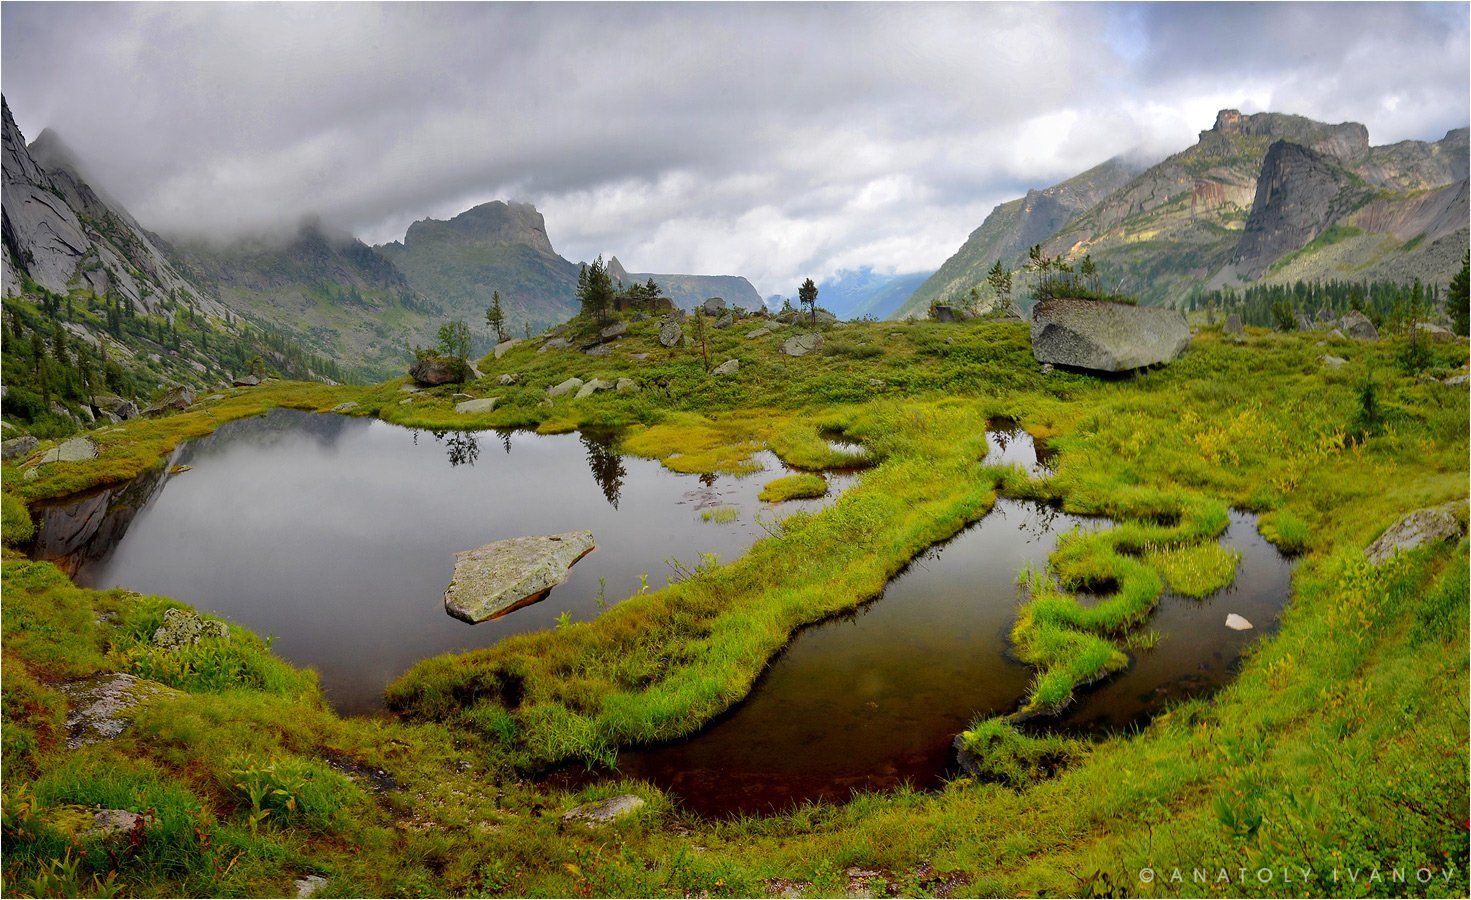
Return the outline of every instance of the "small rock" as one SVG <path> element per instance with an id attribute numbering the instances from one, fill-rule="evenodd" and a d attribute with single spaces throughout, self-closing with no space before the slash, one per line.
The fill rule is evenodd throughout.
<path id="1" fill-rule="evenodd" d="M 564 349 L 570 346 L 571 342 L 564 338 L 554 338 L 544 342 L 538 349 L 538 353 L 546 352 L 547 350 Z"/>
<path id="2" fill-rule="evenodd" d="M 400 401 L 400 405 L 409 405 L 413 403 L 413 398 L 405 398 Z"/>
<path id="3" fill-rule="evenodd" d="M 806 333 L 789 338 L 782 344 L 781 351 L 788 356 L 797 357 L 804 356 L 821 348 L 823 344 L 822 335 L 817 333 Z"/>
<path id="4" fill-rule="evenodd" d="M 516 384 L 518 380 L 518 375 L 515 373 L 507 373 L 499 376 L 497 380 L 500 385 L 507 386 Z"/>
<path id="5" fill-rule="evenodd" d="M 252 375 L 248 375 L 233 379 L 232 386 L 237 387 L 253 387 L 260 385 L 260 379 L 256 376 Z"/>
<path id="6" fill-rule="evenodd" d="M 153 634 L 152 643 L 166 649 L 178 649 L 182 647 L 194 645 L 205 639 L 218 639 L 227 640 L 229 636 L 229 627 L 225 622 L 203 618 L 196 614 L 179 608 L 171 608 L 165 611 L 162 624 Z"/>
<path id="7" fill-rule="evenodd" d="M 718 318 L 713 327 L 719 329 L 723 329 L 728 328 L 735 324 L 736 318 L 733 313 L 728 312 Z"/>
<path id="8" fill-rule="evenodd" d="M 1338 368 L 1346 364 L 1348 360 L 1332 355 L 1325 355 L 1319 358 L 1320 363 L 1331 368 Z"/>
<path id="9" fill-rule="evenodd" d="M 569 811 L 562 816 L 563 821 L 585 821 L 591 824 L 603 824 L 629 815 L 646 805 L 641 797 L 633 795 L 621 795 L 605 800 L 581 805 Z"/>
<path id="10" fill-rule="evenodd" d="M 1047 363 L 1043 365 L 1041 370 L 1043 374 L 1050 374 L 1055 371 L 1055 367 L 1051 363 Z"/>
<path id="11" fill-rule="evenodd" d="M 497 344 L 493 351 L 494 359 L 499 360 L 520 342 L 519 339 L 511 339 Z"/>
<path id="12" fill-rule="evenodd" d="M 606 357 L 613 352 L 613 347 L 611 343 L 603 343 L 592 346 L 584 351 L 587 355 L 598 358 Z"/>
<path id="13" fill-rule="evenodd" d="M 1462 373 L 1448 378 L 1443 382 L 1447 385 L 1456 386 L 1466 385 L 1471 378 L 1471 373 Z"/>
<path id="14" fill-rule="evenodd" d="M 584 386 L 584 382 L 579 378 L 575 377 L 570 377 L 561 383 L 547 389 L 547 394 L 548 398 L 558 398 L 568 393 L 577 391 Z"/>
<path id="15" fill-rule="evenodd" d="M 409 393 L 417 393 L 426 389 L 423 386 L 412 383 L 405 383 L 399 387 L 400 392 Z"/>
<path id="16" fill-rule="evenodd" d="M 56 685 L 68 701 L 67 724 L 67 748 L 72 749 L 94 742 L 115 738 L 126 728 L 130 717 L 126 715 L 135 707 L 151 699 L 178 696 L 182 693 L 152 681 L 145 681 L 125 673 L 106 673 Z"/>
<path id="17" fill-rule="evenodd" d="M 488 413 L 493 411 L 498 401 L 497 397 L 467 400 L 456 404 L 454 408 L 457 413 Z"/>
<path id="18" fill-rule="evenodd" d="M 600 331 L 600 336 L 603 341 L 607 341 L 614 340 L 623 336 L 628 332 L 628 323 L 620 321 L 612 324 L 604 328 Z"/>
<path id="19" fill-rule="evenodd" d="M 49 450 L 41 457 L 39 464 L 58 462 L 75 462 L 95 459 L 97 455 L 97 445 L 91 438 L 84 436 L 72 438 Z"/>
<path id="20" fill-rule="evenodd" d="M 887 384 L 884 380 L 876 378 L 870 378 L 868 381 L 869 386 L 876 389 L 886 388 Z"/>
<path id="21" fill-rule="evenodd" d="M 107 837 L 131 832 L 141 824 L 144 829 L 153 823 L 152 817 L 121 809 L 105 809 L 96 811 L 93 815 L 93 826 L 82 835 L 86 837 Z"/>
<path id="22" fill-rule="evenodd" d="M 650 354 L 646 352 L 640 352 L 638 353 L 629 354 L 631 358 L 640 361 L 647 360 Z"/>
<path id="23" fill-rule="evenodd" d="M 666 317 L 661 324 L 658 339 L 661 346 L 672 349 L 680 342 L 683 336 L 682 323 L 672 317 Z"/>
<path id="24" fill-rule="evenodd" d="M 616 392 L 621 393 L 636 393 L 640 389 L 638 383 L 631 378 L 621 377 L 616 381 Z"/>
<path id="25" fill-rule="evenodd" d="M 186 387 L 177 387 L 165 393 L 159 401 L 144 411 L 144 415 L 157 415 L 170 411 L 180 411 L 185 410 L 194 403 L 195 399 L 194 391 Z"/>
<path id="26" fill-rule="evenodd" d="M 450 399 L 457 401 L 473 399 L 473 395 L 461 392 L 452 393 Z"/>
<path id="27" fill-rule="evenodd" d="M 1247 619 L 1235 613 L 1231 613 L 1226 617 L 1225 624 L 1227 628 L 1238 631 L 1252 630 L 1253 626 Z"/>
<path id="28" fill-rule="evenodd" d="M 1416 510 L 1404 516 L 1388 528 L 1366 551 L 1366 556 L 1371 563 L 1378 565 L 1387 561 L 1398 552 L 1406 552 L 1421 546 L 1458 537 L 1461 532 L 1461 525 L 1454 512 L 1461 501 L 1453 501 L 1441 506 Z"/>
<path id="29" fill-rule="evenodd" d="M 327 879 L 319 875 L 308 875 L 294 881 L 294 886 L 297 898 L 308 898 L 312 897 L 327 884 Z"/>
<path id="30" fill-rule="evenodd" d="M 35 436 L 25 435 L 0 443 L 0 458 L 6 461 L 27 457 L 39 446 L 39 441 Z"/>
<path id="31" fill-rule="evenodd" d="M 713 369 L 712 374 L 722 376 L 734 374 L 739 370 L 740 364 L 737 359 L 732 358 L 725 361 Z"/>

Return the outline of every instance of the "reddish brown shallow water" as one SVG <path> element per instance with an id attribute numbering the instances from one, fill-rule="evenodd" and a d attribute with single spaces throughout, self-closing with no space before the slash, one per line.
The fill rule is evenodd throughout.
<path id="1" fill-rule="evenodd" d="M 986 517 L 948 542 L 931 549 L 891 582 L 882 597 L 851 614 L 806 628 L 772 664 L 743 702 L 688 740 L 623 752 L 616 773 L 563 770 L 552 781 L 569 786 L 616 776 L 647 780 L 673 793 L 688 809 L 710 816 L 769 813 L 816 800 L 843 802 L 856 791 L 938 787 L 953 771 L 952 739 L 978 716 L 1014 711 L 1026 691 L 1033 672 L 1010 657 L 1008 635 L 1021 599 L 1016 576 L 1025 565 L 1043 565 L 1061 533 L 1075 527 L 1096 528 L 1107 523 L 1070 516 L 1041 505 L 1002 499 Z M 1228 681 L 1247 646 L 1274 628 L 1289 590 L 1290 565 L 1255 530 L 1253 517 L 1234 513 L 1223 541 L 1243 554 L 1234 585 L 1203 602 L 1166 594 L 1150 626 L 1162 634 L 1157 647 L 1135 654 L 1129 670 L 1083 693 L 1065 718 L 1027 727 L 1096 733 L 1140 725 L 1170 701 L 1209 692 Z M 1026 434 L 1015 432 L 993 441 L 990 460 L 1042 469 Z M 1229 612 L 1244 615 L 1256 629 L 1238 633 L 1223 626 Z"/>

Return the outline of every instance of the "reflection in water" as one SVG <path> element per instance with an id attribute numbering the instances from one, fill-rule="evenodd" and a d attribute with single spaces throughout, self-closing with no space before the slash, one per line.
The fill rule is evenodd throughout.
<path id="1" fill-rule="evenodd" d="M 447 459 L 452 467 L 463 465 L 474 465 L 479 456 L 480 447 L 475 433 L 463 431 L 434 431 L 433 435 L 436 442 L 441 442 L 445 444 Z"/>
<path id="2" fill-rule="evenodd" d="M 580 439 L 586 451 L 588 465 L 605 498 L 616 510 L 618 506 L 623 480 L 627 473 L 622 461 L 622 457 L 614 448 L 615 436 L 612 432 L 587 430 L 581 433 Z"/>
<path id="3" fill-rule="evenodd" d="M 511 634 L 551 627 L 565 610 L 575 621 L 597 616 L 600 596 L 612 603 L 636 593 L 646 575 L 657 589 L 668 558 L 697 562 L 705 552 L 731 560 L 764 534 L 757 520 L 818 508 L 829 500 L 764 505 L 755 497 L 770 474 L 700 480 L 666 471 L 656 461 L 618 458 L 605 441 L 506 432 L 499 435 L 507 454 L 477 457 L 475 435 L 444 433 L 439 444 L 419 440 L 419 433 L 371 419 L 275 410 L 265 416 L 228 423 L 210 436 L 181 446 L 169 463 L 189 463 L 191 471 L 169 477 L 167 464 L 129 484 L 40 511 L 35 556 L 59 560 L 86 587 L 122 587 L 170 596 L 277 638 L 273 646 L 286 660 L 316 668 L 333 704 L 346 713 L 378 709 L 384 686 L 418 660 L 444 652 L 488 646 Z M 512 537 L 591 529 L 598 545 L 546 599 L 498 620 L 471 626 L 446 615 L 442 597 L 459 551 Z M 742 510 L 734 522 L 700 522 L 698 506 L 710 500 Z M 776 458 L 761 453 L 762 465 L 779 470 Z M 835 478 L 835 494 L 852 482 Z"/>
<path id="4" fill-rule="evenodd" d="M 882 597 L 854 612 L 805 629 L 767 670 L 747 699 L 689 740 L 622 753 L 618 761 L 618 775 L 649 780 L 677 795 L 691 810 L 710 815 L 768 812 L 812 800 L 844 801 L 855 791 L 938 786 L 952 769 L 952 739 L 978 717 L 1011 712 L 1019 706 L 1035 673 L 1010 657 L 1009 636 L 1022 595 L 1015 576 L 1025 566 L 1044 566 L 1061 533 L 1108 526 L 1105 520 L 1079 518 L 1042 504 L 1001 499 L 987 516 L 945 544 L 932 548 L 888 584 Z M 1162 636 L 1155 648 L 1135 653 L 1129 670 L 1081 694 L 1064 718 L 1028 726 L 1086 732 L 1120 728 L 1145 721 L 1168 701 L 1211 690 L 1229 681 L 1243 652 L 1256 639 L 1275 630 L 1277 615 L 1289 592 L 1290 565 L 1257 533 L 1252 516 L 1234 513 L 1223 541 L 1243 554 L 1235 585 L 1203 602 L 1166 594 L 1149 626 Z M 1024 431 L 992 439 L 992 452 L 1026 468 L 1039 464 Z M 1257 627 L 1240 633 L 1223 627 L 1227 612 L 1242 613 Z M 564 772 L 557 777 L 574 781 L 608 775 Z"/>

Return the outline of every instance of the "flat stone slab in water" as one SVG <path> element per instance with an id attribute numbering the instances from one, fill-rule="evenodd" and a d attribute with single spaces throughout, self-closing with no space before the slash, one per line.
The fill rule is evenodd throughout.
<path id="1" fill-rule="evenodd" d="M 496 542 L 458 554 L 453 578 L 444 595 L 446 611 L 453 616 L 468 622 L 477 623 L 507 612 L 523 602 L 544 594 L 565 580 L 571 566 L 596 546 L 590 531 L 575 531 L 555 535 L 519 537 Z"/>
<path id="2" fill-rule="evenodd" d="M 1236 613 L 1230 613 L 1226 618 L 1225 623 L 1226 627 L 1233 630 L 1240 631 L 1250 630 L 1254 628 L 1250 621 Z"/>

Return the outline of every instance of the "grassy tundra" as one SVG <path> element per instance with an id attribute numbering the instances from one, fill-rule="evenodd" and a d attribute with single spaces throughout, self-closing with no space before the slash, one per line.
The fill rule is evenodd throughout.
<path id="1" fill-rule="evenodd" d="M 161 653 L 146 640 L 175 600 L 76 588 L 55 568 L 6 551 L 4 570 L 4 875 L 7 894 L 280 895 L 307 874 L 326 877 L 326 895 L 834 895 L 856 890 L 910 894 L 1467 894 L 1467 543 L 1439 544 L 1372 567 L 1362 549 L 1405 511 L 1466 497 L 1468 394 L 1440 380 L 1466 366 L 1465 343 L 1438 345 L 1411 367 L 1396 340 L 1364 345 L 1311 334 L 1252 334 L 1240 345 L 1207 331 L 1171 366 L 1116 381 L 1038 369 L 1023 324 L 858 323 L 827 327 L 822 350 L 798 359 L 777 352 L 791 328 L 748 340 L 744 328 L 705 329 L 710 365 L 738 358 L 734 375 L 707 375 L 701 347 L 663 350 L 644 321 L 602 358 L 525 343 L 481 362 L 482 380 L 406 395 L 396 382 L 365 388 L 276 383 L 98 434 L 98 460 L 4 469 L 6 545 L 25 541 L 26 503 L 139 474 L 179 441 L 276 404 L 321 411 L 354 400 L 352 413 L 423 428 L 624 426 L 622 448 L 682 471 L 751 471 L 759 449 L 809 471 L 854 462 L 829 437 L 862 443 L 867 466 L 857 484 L 821 513 L 794 515 L 737 561 L 702 566 L 677 584 L 620 602 L 594 621 L 509 639 L 489 649 L 422 661 L 389 688 L 390 717 L 342 718 L 325 706 L 311 674 L 288 667 L 242 629 L 183 653 Z M 1258 645 L 1235 682 L 1216 696 L 1176 705 L 1140 733 L 1080 742 L 1031 734 L 1002 718 L 977 721 L 964 738 L 988 777 L 953 781 L 943 792 L 865 795 L 843 806 L 813 805 L 775 816 L 712 823 L 686 815 L 649 784 L 613 782 L 567 794 L 536 785 L 533 774 L 553 762 L 611 760 L 621 746 L 689 734 L 740 699 L 796 628 L 871 599 L 912 556 L 984 515 L 999 494 L 1050 499 L 1071 512 L 1108 515 L 1117 525 L 1062 541 L 1046 571 L 1019 573 L 1032 588 L 1011 636 L 1037 676 L 1018 710 L 1052 710 L 1127 662 L 1165 585 L 1197 597 L 1230 582 L 1236 560 L 1214 543 L 1230 506 L 1258 511 L 1267 538 L 1301 557 L 1279 633 Z M 119 738 L 68 751 L 60 682 L 96 672 L 129 672 L 174 689 L 145 703 Z M 984 464 L 986 420 L 1010 416 L 1058 450 L 1055 473 L 1043 480 Z M 650 801 L 635 815 L 599 829 L 560 820 L 579 801 L 632 792 Z M 87 835 L 83 810 L 97 805 L 151 813 L 151 825 L 120 837 Z M 544 401 L 545 388 L 569 377 L 637 380 L 642 390 Z M 454 413 L 456 391 L 502 401 L 488 415 Z M 825 487 L 802 477 L 768 484 L 775 495 L 804 496 Z M 1070 592 L 1106 584 L 1105 600 L 1083 607 Z M 1318 362 L 1326 352 L 1349 360 L 1336 370 Z"/>

